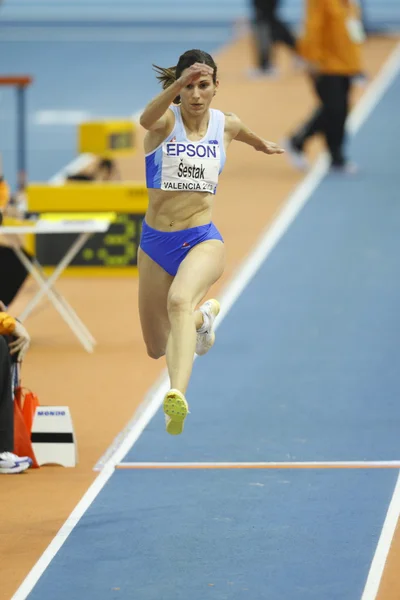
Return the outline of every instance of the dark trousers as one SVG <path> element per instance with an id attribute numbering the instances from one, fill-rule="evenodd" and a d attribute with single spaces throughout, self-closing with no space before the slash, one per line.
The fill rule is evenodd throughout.
<path id="1" fill-rule="evenodd" d="M 11 363 L 8 345 L 5 337 L 0 335 L 0 452 L 12 452 L 14 447 L 14 409 L 12 396 L 11 367 Z"/>
<path id="2" fill-rule="evenodd" d="M 332 164 L 336 166 L 342 166 L 346 161 L 344 148 L 345 140 L 345 124 L 349 110 L 349 100 L 351 77 L 338 75 L 320 75 L 312 79 L 317 94 L 321 101 L 321 105 L 314 112 L 311 117 L 292 137 L 292 143 L 298 150 L 302 150 L 306 141 L 311 137 L 318 133 L 323 133 L 327 147 L 330 153 Z"/>
<path id="3" fill-rule="evenodd" d="M 281 21 L 277 15 L 279 0 L 253 0 L 253 21 L 254 37 L 257 49 L 258 67 L 264 70 L 271 66 L 273 44 L 276 42 L 282 42 L 290 48 L 294 50 L 296 43 L 295 37 L 286 25 Z"/>
<path id="4" fill-rule="evenodd" d="M 26 269 L 22 264 L 11 247 L 0 246 L 0 299 L 7 307 L 15 298 L 27 277 L 28 273 Z M 32 260 L 31 256 L 23 250 L 28 259 Z"/>

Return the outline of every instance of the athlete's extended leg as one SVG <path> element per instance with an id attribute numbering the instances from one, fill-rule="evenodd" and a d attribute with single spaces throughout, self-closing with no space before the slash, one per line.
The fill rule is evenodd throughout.
<path id="1" fill-rule="evenodd" d="M 171 329 L 167 346 L 167 361 L 172 387 L 185 393 L 190 378 L 196 342 L 196 327 L 194 309 L 208 291 L 212 284 L 220 278 L 224 270 L 225 252 L 223 243 L 217 240 L 209 240 L 194 247 L 183 261 L 171 286 L 168 297 L 168 312 Z"/>
<path id="2" fill-rule="evenodd" d="M 218 280 L 223 273 L 225 260 L 225 252 L 223 243 L 217 240 L 209 240 L 194 247 L 183 261 L 171 286 L 168 297 L 168 313 L 171 328 L 167 345 L 167 364 L 170 378 L 171 388 L 164 401 L 164 411 L 168 417 L 167 424 L 167 431 L 172 434 L 178 434 L 182 432 L 184 419 L 188 411 L 186 401 L 184 397 L 191 374 L 196 343 L 196 326 L 200 327 L 202 318 L 194 309 L 205 295 L 212 284 Z"/>
<path id="3" fill-rule="evenodd" d="M 167 306 L 167 301 L 168 295 L 173 279 L 174 278 L 148 256 L 144 251 L 139 248 L 138 262 L 139 274 L 139 312 L 143 336 L 149 356 L 156 359 L 159 358 L 165 354 L 170 328 Z"/>

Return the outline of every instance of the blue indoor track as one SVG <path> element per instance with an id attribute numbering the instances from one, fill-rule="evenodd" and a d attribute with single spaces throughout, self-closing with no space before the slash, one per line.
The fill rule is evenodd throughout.
<path id="1" fill-rule="evenodd" d="M 126 600 L 246 600 L 353 600 L 360 599 L 397 476 L 396 472 L 340 471 L 275 472 L 239 470 L 235 471 L 213 471 L 148 470 L 144 471 L 119 471 L 114 475 L 39 581 L 28 600 L 108 600 L 114 598 Z M 212 446 L 212 438 L 203 430 L 204 442 Z"/>
<path id="2" fill-rule="evenodd" d="M 182 437 L 167 436 L 162 411 L 158 411 L 124 459 L 125 463 L 163 463 L 167 468 L 117 469 L 87 509 L 27 597 L 36 600 L 360 600 L 399 474 L 396 469 L 306 469 L 194 468 L 197 461 L 211 463 L 334 461 L 391 461 L 400 459 L 399 278 L 400 235 L 399 164 L 400 148 L 400 79 L 399 75 L 351 142 L 352 157 L 361 167 L 360 175 L 344 180 L 328 174 L 221 323 L 213 351 L 195 361 L 193 375 L 187 395 L 191 410 Z M 196 4 L 172 2 L 181 21 L 168 24 L 163 2 L 116 1 L 98 2 L 97 23 L 92 23 L 93 1 L 6 0 L 0 8 L 0 73 L 33 74 L 36 83 L 28 90 L 28 171 L 30 180 L 47 180 L 76 156 L 76 123 L 65 118 L 66 111 L 93 117 L 132 115 L 159 89 L 150 67 L 153 62 L 169 66 L 186 47 L 198 47 L 213 52 L 232 38 L 235 20 L 247 16 L 245 0 L 214 0 Z M 15 184 L 15 107 L 13 90 L 0 88 L 0 137 L 6 177 Z M 369 16 L 377 26 L 400 25 L 399 0 L 369 2 Z M 284 11 L 295 22 L 300 16 L 300 2 L 286 0 Z M 44 114 L 62 114 L 65 121 L 43 124 Z M 162 22 L 144 34 L 155 9 Z M 199 21 L 200 7 L 206 4 L 210 22 Z M 192 463 L 193 468 L 176 468 L 181 461 Z M 187 29 L 196 17 L 196 31 Z"/>

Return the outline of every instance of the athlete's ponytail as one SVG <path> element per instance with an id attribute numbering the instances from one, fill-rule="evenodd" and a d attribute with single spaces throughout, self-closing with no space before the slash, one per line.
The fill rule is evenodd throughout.
<path id="1" fill-rule="evenodd" d="M 156 76 L 160 83 L 161 83 L 164 90 L 170 86 L 177 80 L 176 73 L 176 67 L 163 68 L 153 64 L 153 69 L 157 74 Z M 178 96 L 173 100 L 174 104 L 180 104 L 180 96 Z"/>
<path id="2" fill-rule="evenodd" d="M 176 81 L 176 67 L 163 68 L 153 64 L 153 70 L 157 73 L 156 77 L 162 85 L 164 90 L 171 85 Z"/>

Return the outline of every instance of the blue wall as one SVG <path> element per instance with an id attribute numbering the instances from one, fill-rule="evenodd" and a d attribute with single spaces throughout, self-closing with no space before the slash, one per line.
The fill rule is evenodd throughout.
<path id="1" fill-rule="evenodd" d="M 250 0 L 203 0 L 199 2 L 188 2 L 184 0 L 115 0 L 68 0 L 4 0 L 0 13 L 0 21 L 7 22 L 66 20 L 85 20 L 110 22 L 118 20 L 125 21 L 168 21 L 189 20 L 228 21 L 248 16 Z M 400 0 L 360 0 L 366 10 L 368 23 L 371 27 L 380 27 L 392 29 L 400 28 Z M 302 12 L 303 0 L 282 0 L 282 14 L 284 18 L 292 22 L 299 22 Z"/>

